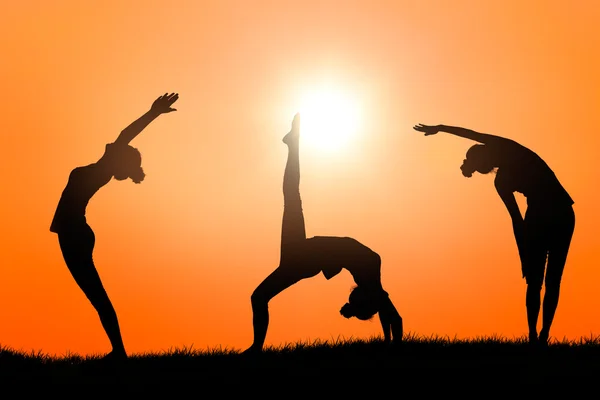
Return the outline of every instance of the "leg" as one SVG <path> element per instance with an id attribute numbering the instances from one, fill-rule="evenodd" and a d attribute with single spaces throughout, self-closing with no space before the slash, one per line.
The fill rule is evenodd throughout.
<path id="1" fill-rule="evenodd" d="M 247 351 L 261 351 L 264 344 L 269 323 L 268 302 L 279 293 L 303 278 L 300 273 L 301 269 L 294 268 L 294 263 L 299 262 L 295 255 L 300 255 L 302 251 L 302 245 L 306 239 L 305 226 L 299 189 L 300 176 L 299 159 L 299 116 L 295 115 L 291 131 L 283 138 L 283 142 L 288 145 L 288 155 L 283 180 L 284 210 L 282 220 L 280 266 L 272 273 L 256 288 L 251 297 L 253 316 L 254 342 Z M 282 268 L 282 264 L 287 266 Z"/>
<path id="2" fill-rule="evenodd" d="M 268 304 L 271 299 L 284 290 L 304 278 L 296 276 L 290 268 L 285 268 L 279 267 L 272 273 L 256 288 L 251 297 L 253 317 L 254 340 L 252 346 L 246 351 L 261 351 L 263 347 L 268 327 L 269 321 Z"/>
<path id="3" fill-rule="evenodd" d="M 529 339 L 532 344 L 537 343 L 538 339 L 537 329 L 540 307 L 540 297 L 543 281 L 547 255 L 547 251 L 543 239 L 543 228 L 538 223 L 537 218 L 531 216 L 526 214 L 524 225 L 525 254 L 523 262 L 526 273 L 525 277 L 527 282 L 526 301 L 527 317 L 529 333 Z"/>
<path id="4" fill-rule="evenodd" d="M 113 355 L 118 356 L 126 357 L 126 353 L 122 339 L 119 325 L 116 313 L 112 304 L 104 288 L 93 262 L 92 254 L 95 241 L 95 237 L 91 228 L 87 227 L 88 228 L 74 234 L 63 235 L 59 235 L 59 241 L 65 261 L 73 277 L 99 315 L 101 323 L 111 343 Z"/>
<path id="5" fill-rule="evenodd" d="M 540 301 L 541 285 L 537 285 L 537 279 L 535 284 L 531 283 L 527 283 L 526 300 L 527 317 L 528 323 L 529 335 L 529 339 L 530 343 L 536 343 L 538 340 L 537 329 L 537 325 L 540 308 Z"/>
<path id="6" fill-rule="evenodd" d="M 547 344 L 550 330 L 556 311 L 559 299 L 561 281 L 574 229 L 575 219 L 573 214 L 569 213 L 561 223 L 555 234 L 550 238 L 550 246 L 545 284 L 545 293 L 543 303 L 543 314 L 542 329 L 540 333 L 540 342 Z"/>
<path id="7" fill-rule="evenodd" d="M 299 188 L 300 178 L 299 155 L 299 116 L 295 115 L 291 131 L 285 136 L 283 141 L 288 145 L 288 155 L 283 180 L 284 209 L 282 222 L 281 243 L 281 257 L 282 261 L 287 258 L 288 253 L 294 253 L 299 243 L 303 243 L 306 238 L 305 225 Z"/>

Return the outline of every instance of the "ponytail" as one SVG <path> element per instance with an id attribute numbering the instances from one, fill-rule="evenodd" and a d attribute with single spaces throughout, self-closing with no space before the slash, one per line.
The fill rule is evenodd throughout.
<path id="1" fill-rule="evenodd" d="M 130 174 L 130 177 L 134 183 L 138 184 L 142 182 L 144 180 L 145 176 L 145 172 L 144 172 L 142 167 L 141 166 L 137 168 Z"/>
<path id="2" fill-rule="evenodd" d="M 340 311 L 340 314 L 346 318 L 348 319 L 354 316 L 355 316 L 354 309 L 353 311 L 353 306 L 349 303 L 345 303 L 342 307 Z"/>

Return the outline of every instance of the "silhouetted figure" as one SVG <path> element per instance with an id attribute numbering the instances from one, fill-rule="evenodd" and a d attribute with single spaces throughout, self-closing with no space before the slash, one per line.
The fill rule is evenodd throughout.
<path id="1" fill-rule="evenodd" d="M 413 128 L 429 136 L 441 131 L 482 143 L 471 146 L 461 167 L 462 173 L 465 177 L 471 177 L 474 171 L 484 174 L 496 171 L 494 184 L 512 219 L 512 225 L 521 262 L 523 276 L 527 281 L 526 303 L 530 343 L 547 345 L 551 326 L 558 303 L 561 280 L 575 224 L 575 217 L 573 207 L 574 202 L 547 164 L 534 152 L 512 140 L 463 128 L 442 125 L 430 126 L 419 124 Z M 513 192 L 521 192 L 527 198 L 527 209 L 523 219 Z M 545 275 L 545 292 L 543 306 L 542 328 L 538 337 L 537 324 L 540 307 L 540 296 Z"/>
<path id="2" fill-rule="evenodd" d="M 63 191 L 50 227 L 50 231 L 58 234 L 59 244 L 66 264 L 76 282 L 98 313 L 100 320 L 113 349 L 105 358 L 110 359 L 122 359 L 127 358 L 116 313 L 96 270 L 92 255 L 96 236 L 86 221 L 86 208 L 90 198 L 113 178 L 122 181 L 128 178 L 139 184 L 146 176 L 141 166 L 141 156 L 138 150 L 129 144 L 146 126 L 161 114 L 176 111 L 172 106 L 178 98 L 178 94 L 166 94 L 156 99 L 148 111 L 122 131 L 114 143 L 107 144 L 103 156 L 95 163 L 73 169 L 70 174 L 67 185 Z"/>
<path id="3" fill-rule="evenodd" d="M 254 338 L 252 346 L 245 352 L 260 352 L 264 345 L 269 321 L 268 304 L 271 299 L 284 290 L 303 279 L 313 277 L 321 272 L 328 280 L 340 273 L 344 267 L 351 273 L 357 286 L 352 291 L 347 302 L 339 312 L 346 318 L 356 317 L 362 320 L 369 320 L 374 314 L 379 313 L 385 341 L 401 342 L 403 333 L 402 319 L 382 286 L 380 276 L 381 259 L 379 255 L 353 238 L 317 236 L 306 239 L 305 226 L 299 189 L 300 178 L 299 155 L 300 119 L 297 113 L 293 121 L 291 130 L 282 140 L 288 147 L 288 156 L 283 181 L 284 207 L 282 225 L 280 259 L 279 266 L 256 288 L 251 297 L 253 316 Z"/>

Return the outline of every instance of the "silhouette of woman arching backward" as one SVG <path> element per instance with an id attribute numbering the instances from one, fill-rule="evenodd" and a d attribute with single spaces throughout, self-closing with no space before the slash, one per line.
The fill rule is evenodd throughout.
<path id="1" fill-rule="evenodd" d="M 140 183 L 145 177 L 141 164 L 141 156 L 138 150 L 129 144 L 146 126 L 161 114 L 176 111 L 172 106 L 178 98 L 178 94 L 171 93 L 158 97 L 147 112 L 122 131 L 114 143 L 106 145 L 105 153 L 96 163 L 76 168 L 71 171 L 67 184 L 62 193 L 51 224 L 50 231 L 58 234 L 59 244 L 66 264 L 76 282 L 98 313 L 102 325 L 111 343 L 112 350 L 104 359 L 127 359 L 127 354 L 124 346 L 116 313 L 96 270 L 92 255 L 96 236 L 86 221 L 85 212 L 90 198 L 113 178 L 121 181 L 129 178 L 136 183 Z"/>
<path id="2" fill-rule="evenodd" d="M 318 236 L 306 239 L 305 226 L 299 189 L 300 178 L 299 157 L 300 117 L 297 113 L 293 121 L 291 130 L 282 140 L 288 147 L 288 156 L 283 181 L 284 206 L 281 237 L 280 262 L 278 267 L 255 289 L 251 297 L 253 316 L 254 342 L 244 353 L 262 352 L 266 336 L 269 320 L 268 304 L 271 299 L 284 290 L 303 279 L 313 277 L 322 272 L 326 279 L 331 279 L 345 268 L 351 273 L 357 286 L 351 292 L 348 303 L 343 306 L 340 312 L 346 318 L 356 317 L 366 321 L 378 312 L 386 342 L 401 342 L 403 333 L 403 321 L 389 297 L 382 287 L 380 274 L 381 260 L 379 255 L 353 238 Z"/>
<path id="3" fill-rule="evenodd" d="M 461 167 L 464 177 L 471 177 L 474 171 L 485 174 L 496 170 L 495 187 L 511 218 L 513 230 L 521 262 L 522 274 L 527 283 L 526 304 L 530 343 L 544 346 L 548 344 L 550 330 L 558 304 L 561 280 L 575 225 L 574 201 L 560 183 L 554 173 L 536 153 L 512 140 L 463 128 L 443 125 L 429 126 L 420 124 L 413 127 L 416 131 L 424 132 L 426 136 L 444 132 L 479 142 L 469 149 Z M 523 219 L 513 192 L 521 192 L 527 199 L 527 209 Z M 537 325 L 540 308 L 540 293 L 545 281 L 545 290 L 543 303 L 542 326 L 538 338 Z"/>

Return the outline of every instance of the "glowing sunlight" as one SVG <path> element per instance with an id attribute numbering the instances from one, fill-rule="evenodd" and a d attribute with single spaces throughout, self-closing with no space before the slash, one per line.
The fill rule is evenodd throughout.
<path id="1" fill-rule="evenodd" d="M 318 150 L 337 151 L 349 143 L 358 131 L 360 120 L 360 109 L 354 98 L 343 91 L 328 87 L 323 87 L 316 90 L 310 91 L 303 97 L 300 107 L 302 140 L 305 144 Z"/>

